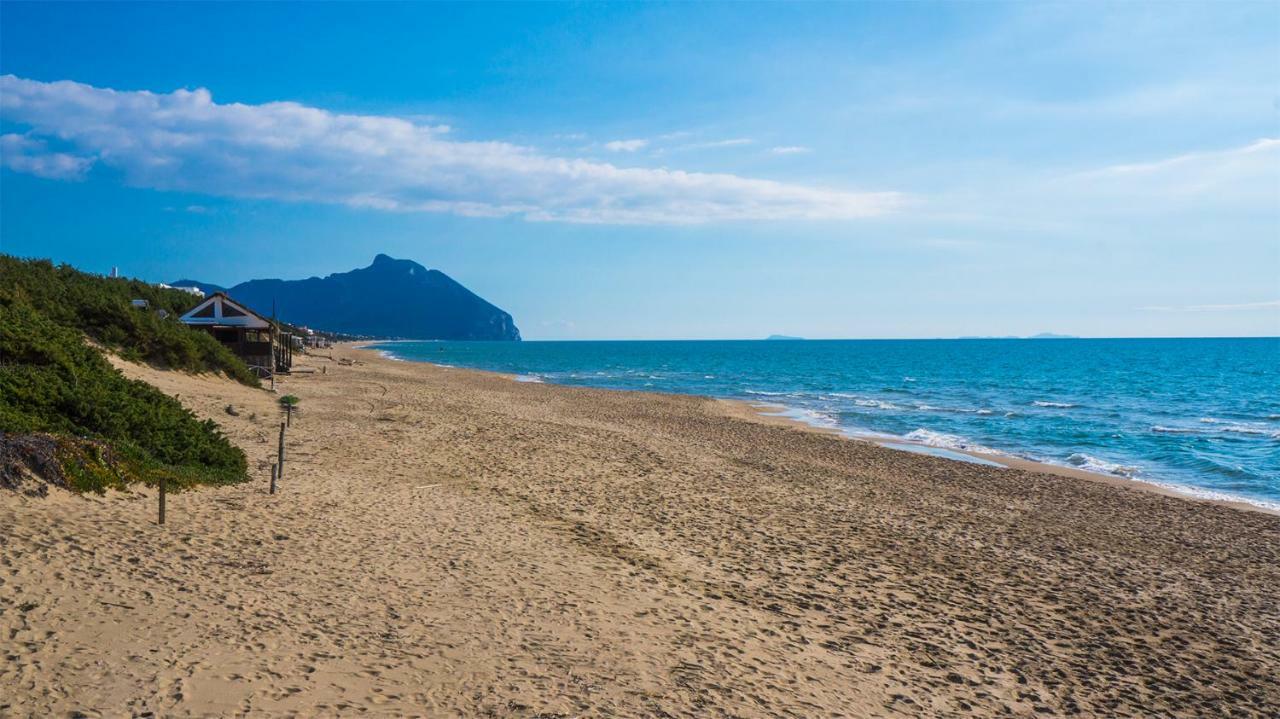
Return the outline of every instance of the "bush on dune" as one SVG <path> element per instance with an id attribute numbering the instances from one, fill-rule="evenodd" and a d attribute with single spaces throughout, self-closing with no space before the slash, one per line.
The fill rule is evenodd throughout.
<path id="1" fill-rule="evenodd" d="M 56 266 L 45 260 L 26 260 L 0 255 L 0 301 L 23 299 L 58 325 L 77 329 L 96 341 L 114 350 L 127 359 L 190 372 L 219 371 L 249 386 L 259 386 L 259 380 L 245 364 L 207 333 L 190 329 L 176 319 L 197 303 L 196 298 L 184 291 L 158 287 L 138 280 L 100 277 L 79 271 L 67 265 Z M 147 300 L 148 310 L 135 309 L 129 302 L 134 299 Z M 160 309 L 168 315 L 161 318 Z"/>
<path id="2" fill-rule="evenodd" d="M 72 489 L 99 491 L 131 481 L 155 482 L 164 477 L 176 486 L 229 483 L 244 480 L 247 467 L 244 454 L 224 437 L 212 421 L 200 421 L 177 401 L 144 382 L 124 378 L 99 352 L 84 341 L 83 330 L 102 343 L 116 347 L 125 342 L 135 356 L 182 369 L 215 369 L 219 359 L 195 338 L 203 335 L 180 326 L 168 327 L 152 313 L 113 306 L 111 292 L 91 293 L 92 284 L 73 276 L 70 282 L 57 283 L 47 263 L 22 263 L 2 257 L 4 262 L 0 285 L 0 484 L 14 485 L 25 470 Z M 44 275 L 52 282 L 38 293 L 28 293 L 26 284 L 13 278 L 14 265 L 44 264 L 24 279 Z M 179 310 L 177 298 L 160 297 L 158 301 Z M 68 301 L 84 311 L 82 315 L 68 312 Z"/>

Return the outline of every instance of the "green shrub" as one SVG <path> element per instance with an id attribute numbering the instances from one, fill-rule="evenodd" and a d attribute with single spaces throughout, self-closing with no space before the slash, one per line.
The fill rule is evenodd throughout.
<path id="1" fill-rule="evenodd" d="M 67 265 L 55 266 L 47 260 L 24 260 L 0 254 L 0 302 L 23 298 L 56 324 L 77 329 L 131 361 L 143 361 L 167 368 L 195 372 L 218 371 L 248 386 L 260 386 L 259 379 L 243 362 L 206 332 L 192 329 L 178 321 L 178 317 L 196 304 L 198 300 L 182 290 L 161 288 L 139 280 L 101 277 L 82 272 Z M 145 311 L 130 305 L 133 299 L 145 299 L 150 306 Z M 161 309 L 168 316 L 160 317 Z"/>
<path id="2" fill-rule="evenodd" d="M 47 433 L 57 440 L 49 451 L 62 471 L 45 478 L 77 489 L 98 491 L 130 481 L 156 482 L 163 475 L 177 486 L 243 481 L 247 469 L 245 455 L 223 436 L 213 421 L 201 421 L 178 402 L 148 384 L 123 377 L 97 350 L 85 343 L 82 330 L 104 343 L 122 342 L 140 357 L 186 369 L 215 369 L 208 362 L 217 358 L 195 339 L 178 334 L 202 335 L 179 327 L 167 327 L 151 313 L 119 309 L 109 293 L 90 293 L 93 284 L 61 270 L 50 277 L 48 263 L 24 263 L 0 256 L 0 430 L 0 445 L 11 446 L 13 437 Z M 50 284 L 34 294 L 13 273 L 32 269 L 31 275 L 45 275 Z M 84 315 L 72 315 L 58 298 L 73 297 L 69 302 L 85 310 Z M 177 298 L 160 297 L 176 308 Z"/>

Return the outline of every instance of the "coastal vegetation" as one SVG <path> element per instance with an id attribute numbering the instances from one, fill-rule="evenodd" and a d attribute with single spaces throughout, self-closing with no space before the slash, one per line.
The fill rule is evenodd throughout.
<path id="1" fill-rule="evenodd" d="M 102 491 L 136 481 L 153 484 L 163 478 L 176 487 L 243 481 L 247 467 L 244 454 L 224 437 L 213 422 L 199 420 L 178 402 L 146 383 L 123 377 L 85 337 L 118 351 L 124 357 L 187 371 L 221 371 L 251 386 L 258 382 L 243 364 L 208 336 L 184 327 L 175 317 L 193 301 L 189 293 L 153 287 L 137 281 L 97 277 L 67 267 L 0 256 L 0 445 L 0 485 L 15 486 L 28 474 L 79 491 Z M 147 309 L 133 308 L 131 299 L 146 299 Z"/>
<path id="2" fill-rule="evenodd" d="M 68 265 L 56 266 L 46 260 L 24 260 L 0 254 L 0 302 L 9 303 L 21 298 L 57 325 L 76 329 L 128 360 L 191 372 L 221 372 L 245 385 L 258 386 L 260 381 L 245 364 L 207 333 L 192 330 L 176 320 L 197 302 L 189 292 L 154 285 L 135 279 L 101 277 L 80 271 Z M 133 306 L 134 299 L 146 302 L 145 309 Z"/>

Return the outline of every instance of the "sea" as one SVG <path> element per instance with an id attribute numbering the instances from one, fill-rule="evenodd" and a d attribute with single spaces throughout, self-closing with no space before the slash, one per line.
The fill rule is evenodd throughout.
<path id="1" fill-rule="evenodd" d="M 1280 511 L 1280 338 L 1200 339 L 1021 339 L 871 340 L 391 342 L 374 346 L 392 358 L 509 373 L 519 381 L 712 396 L 767 404 L 777 414 L 904 449 L 933 448 L 946 455 L 958 450 L 996 457 L 1006 455 L 1152 483 L 1200 497 L 1245 502 Z"/>

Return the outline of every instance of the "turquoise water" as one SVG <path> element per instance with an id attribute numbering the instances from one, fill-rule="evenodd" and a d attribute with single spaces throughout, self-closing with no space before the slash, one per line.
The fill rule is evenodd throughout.
<path id="1" fill-rule="evenodd" d="M 793 416 L 854 435 L 895 437 L 936 447 L 1010 455 L 1178 487 L 1203 496 L 1241 499 L 1280 509 L 1280 338 L 1253 339 L 1138 339 L 1048 340 L 495 342 L 395 342 L 377 346 L 396 358 L 511 373 L 523 380 L 619 389 L 698 394 L 771 403 Z"/>

